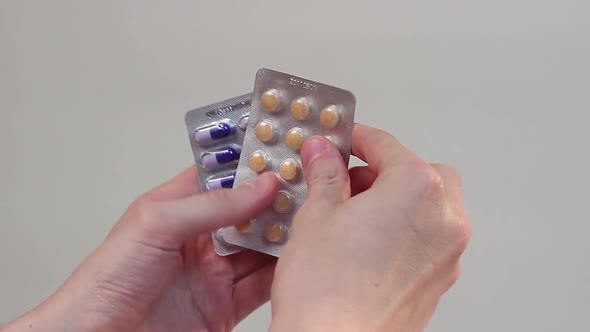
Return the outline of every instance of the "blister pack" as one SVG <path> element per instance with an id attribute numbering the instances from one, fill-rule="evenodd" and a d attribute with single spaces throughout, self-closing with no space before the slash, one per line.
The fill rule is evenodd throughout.
<path id="1" fill-rule="evenodd" d="M 256 76 L 249 121 L 236 174 L 235 185 L 239 185 L 266 171 L 273 171 L 281 181 L 281 187 L 272 205 L 254 218 L 239 226 L 225 228 L 222 234 L 226 242 L 278 257 L 289 236 L 293 217 L 307 197 L 307 187 L 302 171 L 302 166 L 299 152 L 304 141 L 308 136 L 319 135 L 326 137 L 338 147 L 347 164 L 350 156 L 352 132 L 354 123 L 355 97 L 351 92 L 324 84 L 267 69 L 260 69 Z"/>
<path id="2" fill-rule="evenodd" d="M 185 121 L 193 153 L 198 171 L 198 180 L 202 192 L 218 189 L 233 187 L 236 174 L 236 170 L 241 153 L 245 132 L 247 128 L 252 97 L 251 93 L 186 112 Z M 242 248 L 228 243 L 224 240 L 222 228 L 211 233 L 215 250 L 219 255 L 224 256 L 239 252 Z"/>

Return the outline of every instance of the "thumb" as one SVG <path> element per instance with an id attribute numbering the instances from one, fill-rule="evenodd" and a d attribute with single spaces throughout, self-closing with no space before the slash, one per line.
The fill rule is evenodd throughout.
<path id="1" fill-rule="evenodd" d="M 151 202 L 143 206 L 143 211 L 139 213 L 139 222 L 143 225 L 148 237 L 153 241 L 160 242 L 159 246 L 163 247 L 174 248 L 180 247 L 188 239 L 226 226 L 239 224 L 251 218 L 263 209 L 270 205 L 275 196 L 279 186 L 279 181 L 272 173 L 266 173 L 233 189 L 218 189 L 175 200 L 160 202 Z"/>
<path id="2" fill-rule="evenodd" d="M 301 156 L 308 188 L 308 201 L 315 202 L 322 202 L 330 204 L 335 204 L 340 203 L 350 198 L 350 180 L 347 168 L 338 149 L 330 141 L 323 137 L 319 136 L 314 136 L 305 141 L 301 151 Z"/>

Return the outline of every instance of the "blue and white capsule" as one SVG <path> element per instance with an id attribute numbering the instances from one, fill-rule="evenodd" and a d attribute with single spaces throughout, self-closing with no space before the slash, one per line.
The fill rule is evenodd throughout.
<path id="1" fill-rule="evenodd" d="M 232 172 L 232 173 L 220 175 L 221 176 L 210 177 L 212 178 L 207 179 L 205 184 L 207 189 L 210 190 L 228 188 L 232 188 L 235 180 L 235 172 Z"/>
<path id="2" fill-rule="evenodd" d="M 201 146 L 208 146 L 214 144 L 219 141 L 233 134 L 236 130 L 236 126 L 234 122 L 230 120 L 222 120 L 224 121 L 217 122 L 207 126 L 196 129 L 193 134 L 195 142 Z"/>
<path id="3" fill-rule="evenodd" d="M 204 153 L 201 157 L 201 165 L 209 171 L 212 171 L 218 169 L 237 163 L 239 159 L 241 151 L 240 147 L 236 145 L 231 145 L 220 149 Z"/>

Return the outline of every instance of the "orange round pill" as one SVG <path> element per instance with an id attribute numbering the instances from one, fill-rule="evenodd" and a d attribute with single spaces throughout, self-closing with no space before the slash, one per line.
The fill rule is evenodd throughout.
<path id="1" fill-rule="evenodd" d="M 251 154 L 248 162 L 249 166 L 253 171 L 257 172 L 261 172 L 265 170 L 267 166 L 268 161 L 266 155 L 261 151 L 257 151 Z"/>
<path id="2" fill-rule="evenodd" d="M 267 143 L 272 141 L 275 135 L 275 129 L 270 120 L 263 120 L 256 125 L 255 132 L 256 137 L 262 142 Z"/>
<path id="3" fill-rule="evenodd" d="M 320 121 L 323 127 L 330 129 L 334 128 L 339 124 L 340 120 L 340 115 L 336 106 L 334 105 L 330 105 L 322 110 L 320 114 Z"/>
<path id="4" fill-rule="evenodd" d="M 279 169 L 279 173 L 282 178 L 288 181 L 292 180 L 296 178 L 298 174 L 298 170 L 299 166 L 297 162 L 293 159 L 289 159 L 282 162 Z"/>
<path id="5" fill-rule="evenodd" d="M 264 110 L 271 112 L 275 112 L 279 110 L 281 102 L 280 92 L 276 89 L 270 89 L 263 93 L 260 100 L 261 105 Z"/>
<path id="6" fill-rule="evenodd" d="M 279 191 L 275 197 L 272 206 L 275 211 L 279 213 L 285 213 L 289 211 L 293 203 L 293 197 L 287 192 L 283 191 Z"/>
<path id="7" fill-rule="evenodd" d="M 294 128 L 290 130 L 289 130 L 285 137 L 285 142 L 288 147 L 295 151 L 296 151 L 300 150 L 303 144 L 305 138 L 301 129 L 299 128 Z"/>
<path id="8" fill-rule="evenodd" d="M 306 120 L 309 116 L 311 112 L 311 109 L 309 101 L 304 97 L 302 97 L 295 100 L 291 103 L 291 110 L 292 116 L 296 119 L 301 121 Z"/>
<path id="9" fill-rule="evenodd" d="M 275 243 L 284 241 L 284 240 L 286 236 L 287 230 L 285 226 L 278 224 L 272 224 L 266 228 L 264 232 L 264 236 L 267 241 Z"/>

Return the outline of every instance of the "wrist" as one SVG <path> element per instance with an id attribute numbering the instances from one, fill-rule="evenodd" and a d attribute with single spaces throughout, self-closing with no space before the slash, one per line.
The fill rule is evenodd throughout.
<path id="1" fill-rule="evenodd" d="M 76 299 L 77 294 L 70 289 L 66 283 L 63 287 L 41 304 L 8 324 L 0 327 L 0 332 L 19 332 L 24 331 L 28 332 L 63 331 L 81 331 L 88 332 L 101 330 L 100 325 L 102 321 L 99 317 L 94 317 L 84 312 L 85 304 Z"/>
<path id="2" fill-rule="evenodd" d="M 338 307 L 327 303 L 322 304 L 316 303 L 298 306 L 297 308 L 282 308 L 277 310 L 273 309 L 272 321 L 269 330 L 271 332 L 298 332 L 302 331 L 309 332 L 337 331 L 341 332 L 368 331 L 368 323 L 358 319 L 359 315 L 358 311 L 352 306 L 348 306 L 344 309 L 341 303 Z"/>
<path id="3" fill-rule="evenodd" d="M 43 303 L 34 309 L 21 316 L 15 320 L 0 328 L 0 332 L 16 332 L 25 331 L 29 332 L 44 331 L 60 331 L 65 330 L 65 324 L 66 320 L 65 318 L 58 308 L 53 307 L 50 303 Z"/>

